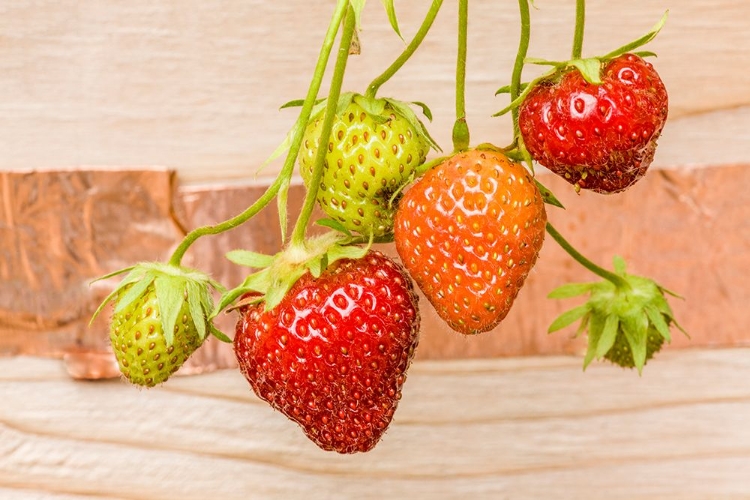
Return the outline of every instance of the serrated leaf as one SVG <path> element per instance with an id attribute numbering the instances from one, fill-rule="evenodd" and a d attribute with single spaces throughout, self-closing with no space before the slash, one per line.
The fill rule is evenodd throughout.
<path id="1" fill-rule="evenodd" d="M 551 299 L 565 299 L 579 296 L 591 292 L 592 283 L 569 283 L 564 285 L 563 285 L 556 288 L 549 293 L 547 297 Z"/>
<path id="2" fill-rule="evenodd" d="M 386 10 L 390 24 L 392 28 L 399 37 L 403 40 L 403 37 L 400 31 L 394 5 L 394 0 L 381 0 Z"/>
<path id="3" fill-rule="evenodd" d="M 629 315 L 620 319 L 621 328 L 630 346 L 635 366 L 640 374 L 646 362 L 647 351 L 648 317 L 645 312 L 639 314 Z"/>
<path id="4" fill-rule="evenodd" d="M 154 284 L 160 311 L 162 327 L 167 346 L 171 346 L 174 341 L 174 331 L 182 304 L 184 300 L 184 281 L 171 279 L 166 276 L 157 276 L 154 280 Z"/>
<path id="5" fill-rule="evenodd" d="M 605 323 L 599 315 L 593 313 L 588 316 L 589 320 L 588 325 L 588 344 L 586 356 L 584 358 L 584 371 L 588 366 L 597 356 L 598 348 L 604 327 Z"/>
<path id="6" fill-rule="evenodd" d="M 236 250 L 232 250 L 226 254 L 226 258 L 235 264 L 247 267 L 261 269 L 266 268 L 273 263 L 274 257 L 264 254 L 246 250 L 240 249 Z"/>
<path id="7" fill-rule="evenodd" d="M 124 310 L 142 295 L 155 279 L 153 274 L 147 273 L 139 281 L 135 281 L 130 289 L 128 289 L 115 306 L 114 312 L 118 313 Z M 125 287 L 119 285 L 118 290 Z"/>
<path id="8" fill-rule="evenodd" d="M 575 59 L 570 61 L 570 65 L 571 65 L 577 68 L 587 82 L 595 85 L 599 85 L 602 83 L 601 78 L 601 61 L 596 58 L 589 58 L 587 59 Z"/>
<path id="9" fill-rule="evenodd" d="M 565 209 L 564 205 L 559 201 L 551 190 L 550 190 L 535 178 L 535 183 L 540 192 L 544 203 L 563 209 Z"/>
<path id="10" fill-rule="evenodd" d="M 602 358 L 607 354 L 615 343 L 619 329 L 619 319 L 617 315 L 612 314 L 606 317 L 596 351 L 596 358 Z"/>
<path id="11" fill-rule="evenodd" d="M 615 255 L 613 258 L 613 266 L 616 273 L 621 276 L 625 276 L 627 269 L 627 264 L 625 260 L 619 255 Z"/>
<path id="12" fill-rule="evenodd" d="M 612 59 L 626 53 L 631 52 L 635 49 L 640 47 L 648 43 L 656 37 L 666 23 L 668 17 L 669 11 L 667 10 L 659 21 L 652 28 L 647 34 L 611 52 L 603 57 L 603 59 Z"/>
<path id="13" fill-rule="evenodd" d="M 647 305 L 644 309 L 651 323 L 654 327 L 659 333 L 667 342 L 671 342 L 671 336 L 668 325 L 661 312 L 655 307 L 651 305 Z"/>
<path id="14" fill-rule="evenodd" d="M 574 308 L 563 313 L 554 320 L 548 329 L 548 334 L 566 327 L 580 319 L 590 311 L 590 306 L 587 304 Z"/>
<path id="15" fill-rule="evenodd" d="M 351 231 L 347 228 L 340 222 L 336 220 L 328 218 L 323 218 L 325 219 L 320 219 L 315 222 L 318 225 L 332 229 L 335 231 L 342 233 L 349 237 L 353 237 Z"/>
<path id="16" fill-rule="evenodd" d="M 199 337 L 202 340 L 206 338 L 206 314 L 202 304 L 203 298 L 202 287 L 196 281 L 188 281 L 187 283 L 189 312 Z"/>

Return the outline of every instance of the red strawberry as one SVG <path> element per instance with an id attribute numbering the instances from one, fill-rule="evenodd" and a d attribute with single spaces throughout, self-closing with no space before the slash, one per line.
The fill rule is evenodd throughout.
<path id="1" fill-rule="evenodd" d="M 668 116 L 668 98 L 665 86 L 652 65 L 635 54 L 624 54 L 604 64 L 601 73 L 601 84 L 588 83 L 579 70 L 571 67 L 563 72 L 542 80 L 530 92 L 519 108 L 519 125 L 525 145 L 534 159 L 575 186 L 601 193 L 613 193 L 623 191 L 640 179 L 645 174 L 653 159 L 657 141 Z"/>
<path id="2" fill-rule="evenodd" d="M 307 436 L 321 448 L 342 453 L 365 452 L 374 447 L 390 424 L 400 398 L 403 384 L 418 341 L 419 321 L 417 298 L 410 280 L 400 266 L 379 252 L 372 251 L 361 259 L 341 259 L 333 263 L 316 279 L 309 272 L 297 281 L 278 305 L 267 312 L 263 302 L 242 306 L 234 340 L 235 353 L 241 370 L 257 395 L 300 425 Z"/>
<path id="3" fill-rule="evenodd" d="M 454 156 L 428 172 L 403 195 L 396 214 L 394 235 L 397 250 L 409 272 L 439 314 L 455 330 L 467 335 L 491 330 L 506 316 L 536 259 L 544 240 L 546 215 L 541 195 L 534 181 L 522 165 L 512 161 L 500 152 L 487 150 L 472 150 Z"/>

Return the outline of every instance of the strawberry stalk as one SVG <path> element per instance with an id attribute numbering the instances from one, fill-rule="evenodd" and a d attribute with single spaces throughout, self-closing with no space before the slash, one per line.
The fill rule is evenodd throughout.
<path id="1" fill-rule="evenodd" d="M 580 59 L 582 55 L 582 50 L 584 34 L 585 18 L 585 0 L 577 0 L 576 5 L 576 21 L 575 25 L 573 47 L 571 60 Z"/>
<path id="2" fill-rule="evenodd" d="M 292 176 L 304 133 L 304 127 L 296 127 L 285 162 L 278 176 L 259 199 L 240 214 L 219 224 L 197 228 L 187 234 L 171 256 L 169 264 L 175 266 L 179 266 L 184 255 L 193 243 L 203 236 L 220 234 L 237 227 L 248 221 L 268 205 L 289 182 Z M 319 56 L 310 85 L 297 122 L 302 123 L 308 122 L 319 91 L 336 37 L 349 4 L 349 0 L 339 0 L 328 28 Z"/>
<path id="3" fill-rule="evenodd" d="M 340 96 L 349 55 L 349 51 L 356 28 L 356 20 L 351 10 L 345 17 L 344 25 L 328 96 L 322 128 L 320 144 L 317 150 L 313 171 L 301 212 L 295 224 L 292 235 L 291 244 L 298 247 L 304 246 L 307 227 L 311 216 L 317 202 L 317 193 L 323 173 L 324 163 L 327 151 L 326 143 L 331 134 Z"/>
<path id="4" fill-rule="evenodd" d="M 470 134 L 466 118 L 466 101 L 465 97 L 466 75 L 467 46 L 468 28 L 468 0 L 459 0 L 458 29 L 458 44 L 456 74 L 456 119 L 453 130 L 452 137 L 455 153 L 468 149 L 470 142 Z"/>
<path id="5" fill-rule="evenodd" d="M 380 75 L 371 82 L 365 95 L 368 98 L 374 99 L 380 87 L 388 81 L 405 64 L 419 47 L 431 28 L 434 21 L 438 14 L 443 3 L 443 0 L 433 0 L 432 4 L 426 15 L 426 16 L 419 29 L 412 40 L 397 59 Z"/>

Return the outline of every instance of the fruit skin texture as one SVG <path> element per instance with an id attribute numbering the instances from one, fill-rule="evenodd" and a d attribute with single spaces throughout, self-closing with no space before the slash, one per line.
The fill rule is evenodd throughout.
<path id="1" fill-rule="evenodd" d="M 430 147 L 424 136 L 405 119 L 386 104 L 385 116 L 373 116 L 354 100 L 341 113 L 336 114 L 317 198 L 320 206 L 328 216 L 342 223 L 348 230 L 378 237 L 392 233 L 394 207 L 391 203 L 391 198 L 413 175 L 416 168 L 424 162 Z M 303 140 L 303 148 L 300 154 L 300 170 L 305 184 L 309 189 L 323 122 L 322 114 L 307 126 Z"/>
<path id="2" fill-rule="evenodd" d="M 519 108 L 519 124 L 524 143 L 532 157 L 539 163 L 579 188 L 602 193 L 622 192 L 644 176 L 654 157 L 657 141 L 668 116 L 668 98 L 666 88 L 652 65 L 635 54 L 625 54 L 605 63 L 601 73 L 602 85 L 589 84 L 577 69 L 566 70 L 562 75 L 542 81 L 531 91 Z"/>
<path id="3" fill-rule="evenodd" d="M 507 315 L 530 270 L 534 265 L 544 240 L 547 217 L 541 195 L 534 181 L 522 165 L 512 161 L 500 152 L 488 150 L 472 150 L 453 156 L 427 173 L 408 189 L 400 202 L 395 221 L 394 236 L 397 250 L 410 274 L 441 317 L 453 329 L 464 334 L 474 334 L 491 330 Z"/>
<path id="4" fill-rule="evenodd" d="M 417 346 L 420 320 L 417 305 L 418 300 L 410 280 L 399 265 L 379 252 L 371 251 L 363 259 L 341 259 L 332 264 L 316 280 L 309 272 L 295 283 L 279 305 L 270 311 L 265 311 L 263 302 L 241 306 L 233 345 L 240 369 L 257 395 L 301 426 L 306 435 L 322 449 L 343 453 L 366 452 L 374 447 L 388 427 L 398 404 L 408 368 Z"/>
<path id="5" fill-rule="evenodd" d="M 635 368 L 636 364 L 631 348 L 624 332 L 619 331 L 613 345 L 610 349 L 604 356 L 604 358 L 619 366 L 626 368 Z M 648 328 L 647 338 L 645 363 L 652 358 L 654 354 L 660 351 L 666 339 L 659 333 L 657 329 L 652 326 Z"/>
<path id="6" fill-rule="evenodd" d="M 164 382 L 183 365 L 188 358 L 203 342 L 190 316 L 188 300 L 184 300 L 179 311 L 172 345 L 168 346 L 164 334 L 160 314 L 160 309 L 153 283 L 135 300 L 122 311 L 114 313 L 110 325 L 110 339 L 121 373 L 133 384 L 150 387 Z M 118 300 L 134 285 L 128 285 L 118 293 Z"/>

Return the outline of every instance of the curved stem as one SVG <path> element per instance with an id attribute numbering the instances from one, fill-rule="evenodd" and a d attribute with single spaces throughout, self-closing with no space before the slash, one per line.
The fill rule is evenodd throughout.
<path id="1" fill-rule="evenodd" d="M 371 82 L 366 93 L 366 97 L 370 98 L 374 98 L 381 86 L 387 82 L 409 59 L 421 44 L 429 31 L 442 5 L 443 0 L 433 0 L 432 4 L 421 26 L 410 43 L 398 58 L 380 75 Z"/>
<path id="2" fill-rule="evenodd" d="M 234 228 L 246 222 L 268 205 L 278 193 L 282 185 L 292 176 L 296 159 L 300 149 L 305 126 L 309 118 L 322 82 L 333 45 L 344 15 L 349 4 L 349 0 L 338 0 L 337 5 L 328 28 L 308 92 L 297 122 L 300 126 L 296 127 L 285 163 L 278 176 L 259 199 L 244 211 L 236 216 L 219 224 L 201 227 L 189 232 L 171 256 L 169 264 L 179 266 L 184 255 L 192 244 L 202 236 L 219 234 Z"/>
<path id="3" fill-rule="evenodd" d="M 467 149 L 470 143 L 470 137 L 468 125 L 466 121 L 466 102 L 465 97 L 466 75 L 467 49 L 468 27 L 468 0 L 459 0 L 458 31 L 458 48 L 456 72 L 456 121 L 454 125 L 452 138 L 455 152 L 461 151 Z"/>
<path id="4" fill-rule="evenodd" d="M 350 8 L 344 22 L 344 27 L 339 45 L 338 54 L 331 82 L 317 151 L 312 175 L 301 212 L 295 224 L 291 240 L 292 245 L 302 245 L 304 241 L 308 223 L 316 204 L 317 193 L 323 173 L 324 160 L 328 150 L 326 146 L 332 130 L 342 86 L 351 44 L 356 27 L 355 17 Z"/>
<path id="5" fill-rule="evenodd" d="M 524 62 L 527 55 L 530 39 L 530 13 L 528 0 L 519 0 L 519 6 L 521 22 L 521 30 L 519 46 L 512 74 L 510 88 L 510 99 L 512 103 L 520 94 L 521 90 L 522 74 L 524 67 Z M 518 122 L 519 111 L 517 106 L 512 109 L 512 117 L 514 133 L 514 138 L 518 140 L 520 133 Z"/>
<path id="6" fill-rule="evenodd" d="M 592 262 L 575 249 L 569 242 L 565 240 L 561 234 L 548 222 L 546 226 L 546 230 L 550 235 L 571 257 L 583 266 L 595 274 L 611 282 L 617 287 L 630 288 L 629 284 L 625 279 L 618 275 L 600 267 Z"/>
<path id="7" fill-rule="evenodd" d="M 572 59 L 580 59 L 582 54 L 583 39 L 584 35 L 585 15 L 585 0 L 576 0 L 576 19 L 574 39 L 572 53 Z"/>

